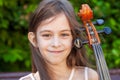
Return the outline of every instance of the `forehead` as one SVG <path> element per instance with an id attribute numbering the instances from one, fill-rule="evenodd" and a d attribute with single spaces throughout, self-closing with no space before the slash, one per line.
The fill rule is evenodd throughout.
<path id="1" fill-rule="evenodd" d="M 69 22 L 66 16 L 64 16 L 66 15 L 62 13 L 58 15 L 45 20 L 46 21 L 44 21 L 38 26 L 38 30 L 41 30 L 39 31 L 44 30 L 66 30 L 64 29 L 70 30 L 70 27 Z"/>

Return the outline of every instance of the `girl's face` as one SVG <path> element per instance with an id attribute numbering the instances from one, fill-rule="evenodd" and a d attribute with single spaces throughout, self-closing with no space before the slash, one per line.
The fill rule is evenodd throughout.
<path id="1" fill-rule="evenodd" d="M 37 38 L 37 46 L 39 49 L 42 55 L 42 56 L 48 64 L 61 64 L 65 63 L 66 65 L 66 59 L 69 54 L 70 54 L 72 46 L 72 41 L 73 39 L 71 31 L 70 26 L 66 17 L 63 13 L 61 14 L 54 18 L 54 17 L 48 19 L 42 22 L 41 26 L 40 24 L 39 27 L 37 29 L 36 38 L 37 36 L 36 40 Z"/>

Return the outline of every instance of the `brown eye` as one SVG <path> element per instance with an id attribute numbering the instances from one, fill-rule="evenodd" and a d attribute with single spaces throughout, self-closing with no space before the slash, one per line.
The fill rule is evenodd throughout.
<path id="1" fill-rule="evenodd" d="M 66 38 L 70 36 L 70 34 L 68 33 L 62 33 L 61 36 L 62 38 Z"/>
<path id="2" fill-rule="evenodd" d="M 64 33 L 60 35 L 64 37 L 66 36 L 69 36 L 69 34 Z"/>
<path id="3" fill-rule="evenodd" d="M 50 34 L 42 34 L 42 37 L 46 39 L 48 39 L 52 37 L 52 35 Z"/>

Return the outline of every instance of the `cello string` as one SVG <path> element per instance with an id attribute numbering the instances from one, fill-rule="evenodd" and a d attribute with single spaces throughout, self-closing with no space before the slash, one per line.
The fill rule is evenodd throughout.
<path id="1" fill-rule="evenodd" d="M 104 80 L 110 80 L 108 74 L 110 74 L 106 71 L 107 69 L 107 65 L 105 63 L 104 55 L 103 57 L 102 54 L 103 56 L 102 49 L 100 49 L 100 45 L 96 45 L 97 49 L 95 50 L 99 50 L 98 51 L 97 55 L 98 54 L 101 66 L 101 70 L 103 71 Z"/>
<path id="2" fill-rule="evenodd" d="M 96 54 L 99 61 L 98 65 L 99 64 L 101 65 L 99 66 L 101 70 L 102 73 L 100 74 L 103 75 L 104 80 L 105 80 L 105 76 L 104 78 L 105 75 L 102 74 L 104 74 L 103 69 L 103 67 L 101 59 L 99 54 L 99 50 L 97 49 L 99 49 L 97 45 L 95 43 L 95 47 L 97 52 Z"/>
<path id="3" fill-rule="evenodd" d="M 103 71 L 104 79 L 107 80 L 108 80 L 107 77 L 105 69 L 105 63 L 104 65 L 103 59 L 101 53 L 102 53 L 99 47 L 99 44 L 95 45 L 97 46 L 98 54 L 98 55 L 100 59 L 99 58 L 101 66 L 101 70 Z"/>
<path id="4" fill-rule="evenodd" d="M 100 80 L 111 80 L 109 74 L 107 66 L 105 62 L 104 55 L 103 57 L 103 52 L 101 46 L 97 44 L 94 44 L 93 47 L 96 58 L 99 71 L 100 75 L 100 76 L 104 76 L 104 79 L 101 78 Z"/>
<path id="5" fill-rule="evenodd" d="M 104 76 L 105 80 L 109 80 L 107 78 L 106 72 L 105 69 L 106 71 L 104 61 L 102 56 L 101 51 L 99 47 L 99 46 L 98 44 L 99 54 L 101 61 L 102 67 L 101 65 Z"/>
<path id="6" fill-rule="evenodd" d="M 96 47 L 93 43 L 92 45 L 93 49 L 96 60 L 96 63 L 99 75 L 100 80 L 104 80 L 103 77 L 103 76 L 102 73 L 103 75 L 101 68 L 101 64 L 100 64 L 98 56 L 96 51 Z"/>
<path id="7" fill-rule="evenodd" d="M 102 73 L 100 74 L 103 75 L 103 79 L 104 77 L 103 73 L 104 75 L 104 73 L 102 69 L 103 64 L 102 66 L 101 61 L 99 54 L 98 48 L 96 44 L 95 43 L 96 53 L 97 57 L 99 61 L 98 65 L 99 64 L 101 65 L 99 66 L 101 70 Z"/>
<path id="8" fill-rule="evenodd" d="M 106 80 L 111 80 L 111 79 L 107 65 L 104 57 L 102 48 L 101 47 L 99 43 L 99 47 L 101 54 L 101 56 L 103 61 L 106 74 L 108 79 Z"/>

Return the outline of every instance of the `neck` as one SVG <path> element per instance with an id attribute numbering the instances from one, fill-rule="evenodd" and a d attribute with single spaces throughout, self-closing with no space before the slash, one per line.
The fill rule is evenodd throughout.
<path id="1" fill-rule="evenodd" d="M 65 62 L 64 64 L 54 65 L 50 65 L 50 70 L 51 70 L 54 77 L 54 80 L 59 80 L 57 79 L 63 80 L 67 80 L 69 77 L 72 69 L 67 66 Z"/>

